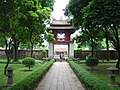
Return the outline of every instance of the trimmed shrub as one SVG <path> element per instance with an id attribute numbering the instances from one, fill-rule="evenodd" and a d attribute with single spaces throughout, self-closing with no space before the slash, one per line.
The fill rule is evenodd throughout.
<path id="1" fill-rule="evenodd" d="M 96 66 L 98 65 L 99 61 L 98 59 L 94 58 L 90 58 L 86 59 L 86 65 L 90 67 L 92 69 Z"/>
<path id="2" fill-rule="evenodd" d="M 72 61 L 69 61 L 69 63 L 71 67 L 79 79 L 80 80 L 83 82 L 88 89 L 89 90 L 112 90 L 112 88 L 106 84 L 106 83 L 101 80 L 94 75 L 93 75 L 83 68 L 77 64 Z"/>
<path id="3" fill-rule="evenodd" d="M 46 63 L 42 65 L 41 65 L 39 69 L 35 71 L 23 80 L 10 88 L 9 90 L 32 90 L 36 87 L 38 83 L 42 78 L 44 75 L 52 65 L 53 63 L 53 61 L 50 61 Z"/>
<path id="4" fill-rule="evenodd" d="M 28 67 L 30 71 L 30 67 L 31 69 L 35 64 L 35 59 L 33 58 L 27 57 L 22 60 L 22 64 L 24 64 L 26 68 L 27 67 Z"/>

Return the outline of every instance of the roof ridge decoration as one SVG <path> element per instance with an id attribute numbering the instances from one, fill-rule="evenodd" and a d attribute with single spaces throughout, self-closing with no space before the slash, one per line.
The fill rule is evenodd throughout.
<path id="1" fill-rule="evenodd" d="M 51 24 L 52 25 L 70 25 L 70 23 L 68 23 L 68 20 L 56 20 L 54 19 Z"/>
<path id="2" fill-rule="evenodd" d="M 48 26 L 47 30 L 72 30 L 74 33 L 75 29 L 68 21 L 69 20 L 53 20 L 49 27 Z"/>

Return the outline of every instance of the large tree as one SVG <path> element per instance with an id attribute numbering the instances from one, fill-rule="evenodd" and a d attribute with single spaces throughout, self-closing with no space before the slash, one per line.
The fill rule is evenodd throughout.
<path id="1" fill-rule="evenodd" d="M 88 46 L 89 44 L 92 48 L 91 47 L 92 53 L 93 54 L 91 54 L 93 58 L 93 55 L 95 44 L 97 40 L 98 37 L 97 36 L 99 35 L 95 34 L 97 29 L 94 28 L 94 26 L 92 26 L 91 20 L 85 19 L 88 21 L 84 22 L 82 21 L 84 21 L 84 17 L 82 11 L 82 9 L 88 5 L 90 1 L 93 1 L 91 0 L 77 0 L 73 1 L 75 0 L 70 0 L 69 4 L 67 5 L 65 11 L 65 15 L 69 16 L 72 15 L 73 19 L 72 20 L 72 24 L 77 28 L 81 28 L 82 32 L 83 33 L 85 33 L 83 35 L 85 38 L 81 40 L 79 40 L 81 37 L 81 35 L 77 37 L 76 36 L 77 43 L 89 42 Z M 88 37 L 85 37 L 86 36 Z"/>
<path id="2" fill-rule="evenodd" d="M 76 29 L 79 29 L 81 26 L 83 21 L 82 17 L 83 19 L 83 15 L 81 11 L 84 7 L 88 5 L 90 1 L 93 1 L 91 0 L 70 0 L 68 5 L 66 6 L 65 11 L 65 15 L 71 17 L 72 15 L 73 19 L 71 21 L 72 25 L 76 27 Z"/>
<path id="3" fill-rule="evenodd" d="M 10 54 L 8 54 L 8 47 L 12 47 L 13 52 L 14 56 L 13 54 L 14 61 L 16 61 L 18 60 L 18 56 L 17 54 L 18 48 L 21 42 L 22 43 L 27 42 L 31 42 L 31 47 L 33 46 L 32 43 L 40 42 L 41 44 L 43 37 L 42 39 L 42 35 L 39 35 L 44 33 L 45 27 L 44 22 L 45 24 L 46 20 L 50 18 L 50 12 L 51 12 L 53 8 L 54 0 L 42 0 L 43 1 L 35 0 L 1 0 L 0 3 L 0 33 L 5 43 L 6 48 L 6 52 L 5 50 L 8 60 L 8 61 L 6 65 L 5 69 L 8 67 Z M 44 1 L 44 3 L 42 2 Z"/>
<path id="4" fill-rule="evenodd" d="M 114 42 L 113 44 L 116 49 L 118 52 L 118 61 L 116 67 L 119 68 L 120 60 L 120 17 L 119 19 L 120 13 L 120 4 L 119 0 L 93 0 L 88 6 L 83 9 L 84 18 L 91 19 L 91 21 L 93 24 L 94 25 L 97 27 L 102 28 L 104 31 L 105 29 L 105 31 L 108 37 L 108 32 L 109 32 L 112 42 Z M 84 19 L 84 22 L 86 22 L 86 19 Z"/>
<path id="5" fill-rule="evenodd" d="M 79 28 L 81 27 L 85 29 L 87 25 L 87 29 L 92 27 L 93 28 L 99 29 L 100 32 L 104 32 L 104 36 L 106 39 L 107 49 L 107 51 L 109 47 L 108 42 L 108 38 L 111 41 L 118 52 L 118 61 L 116 67 L 119 67 L 120 59 L 120 30 L 119 31 L 120 25 L 120 17 L 119 19 L 120 13 L 120 4 L 119 0 L 83 0 L 85 1 L 81 0 L 70 0 L 70 1 L 66 8 L 66 14 L 68 15 L 72 15 L 73 19 L 72 21 L 74 26 L 77 26 Z M 110 52 L 107 52 L 107 56 L 108 58 L 108 53 Z"/>
<path id="6" fill-rule="evenodd" d="M 10 30 L 11 31 L 6 33 L 9 33 L 12 40 L 13 48 L 13 57 L 14 61 L 17 61 L 18 59 L 18 48 L 20 44 L 26 42 L 30 42 L 31 44 L 31 51 L 32 51 L 34 43 L 44 41 L 41 39 L 43 39 L 41 35 L 39 34 L 43 34 L 45 30 L 45 24 L 44 24 L 50 17 L 51 12 L 53 8 L 54 0 L 40 0 L 42 1 L 36 0 L 2 0 L 0 3 L 1 4 L 0 9 L 2 11 L 1 13 L 1 17 L 2 19 L 4 17 L 4 22 L 9 22 L 8 25 Z M 5 13 L 6 15 L 4 16 L 2 17 L 2 12 L 3 14 Z M 9 17 L 7 19 L 5 16 Z M 2 21 L 1 22 L 2 24 L 0 25 L 3 25 Z M 8 24 L 4 24 L 6 25 Z M 4 26 L 6 27 L 8 26 Z"/>
<path id="7" fill-rule="evenodd" d="M 99 33 L 95 33 L 100 31 L 93 29 L 95 28 L 92 29 L 87 29 L 83 30 L 80 32 L 78 33 L 80 34 L 75 37 L 76 42 L 78 45 L 78 47 L 86 46 L 90 46 L 89 47 L 91 51 L 91 57 L 94 57 L 94 50 L 98 50 L 100 47 L 101 43 L 100 43 L 102 40 L 103 39 L 98 37 L 103 36 Z"/>
<path id="8" fill-rule="evenodd" d="M 50 16 L 52 9 L 54 1 L 54 0 L 47 1 L 45 0 L 39 2 L 39 0 L 30 0 L 28 1 L 27 1 L 23 3 L 22 2 L 21 0 L 20 3 L 22 4 L 19 4 L 21 10 L 19 15 L 19 13 L 18 12 L 19 24 L 19 25 L 23 27 L 24 28 L 25 26 L 25 30 L 24 37 L 27 39 L 25 40 L 29 45 L 30 43 L 31 49 L 31 56 L 32 58 L 34 44 L 38 43 L 39 41 L 40 45 L 43 41 L 43 35 L 41 34 L 45 34 L 45 22 L 47 22 L 50 18 Z"/>
<path id="9" fill-rule="evenodd" d="M 11 51 L 12 44 L 11 46 L 12 42 L 11 36 L 12 30 L 12 26 L 11 22 L 12 24 L 11 18 L 12 18 L 14 14 L 13 13 L 15 8 L 13 7 L 15 7 L 14 0 L 1 0 L 0 3 L 0 37 L 1 45 L 4 45 L 5 47 L 5 51 L 7 59 L 7 63 L 4 69 L 4 74 L 6 74 L 6 68 L 8 67 L 10 60 L 11 54 L 10 50 Z"/>

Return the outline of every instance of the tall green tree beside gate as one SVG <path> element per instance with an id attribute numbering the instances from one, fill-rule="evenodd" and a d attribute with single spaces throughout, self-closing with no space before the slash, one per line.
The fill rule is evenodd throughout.
<path id="1" fill-rule="evenodd" d="M 97 40 L 97 34 L 95 34 L 95 33 L 97 29 L 95 29 L 92 25 L 91 20 L 86 20 L 88 21 L 83 23 L 83 16 L 82 12 L 81 12 L 83 8 L 87 6 L 91 0 L 84 0 L 86 1 L 82 0 L 77 0 L 73 1 L 75 0 L 70 0 L 70 1 L 65 10 L 66 11 L 65 14 L 66 15 L 68 16 L 71 15 L 73 16 L 72 23 L 76 28 L 76 29 L 81 28 L 82 29 L 82 33 L 84 33 L 84 35 L 82 35 L 76 37 L 77 43 L 81 42 L 82 44 L 83 42 L 91 46 L 92 54 L 91 54 L 93 58 L 93 56 L 94 48 L 96 44 Z M 81 38 L 82 40 L 77 39 L 81 37 L 82 36 L 84 37 Z"/>
<path id="2" fill-rule="evenodd" d="M 15 8 L 14 9 L 15 5 L 15 4 L 13 0 L 1 0 L 0 3 L 0 37 L 1 45 L 4 45 L 5 47 L 5 51 L 7 59 L 7 61 L 6 65 L 4 69 L 4 74 L 6 74 L 6 68 L 8 67 L 10 60 L 11 54 L 10 50 L 11 52 L 12 44 L 12 40 L 11 36 L 13 32 L 12 31 L 12 20 L 13 18 L 12 17 L 14 16 Z"/>
<path id="3" fill-rule="evenodd" d="M 80 28 L 86 29 L 86 26 L 88 30 L 88 28 L 92 28 L 94 30 L 98 29 L 100 31 L 98 32 L 102 32 L 106 33 L 104 35 L 106 39 L 106 43 L 108 44 L 108 38 L 111 41 L 115 48 L 118 52 L 118 61 L 116 65 L 117 68 L 119 68 L 120 60 L 120 17 L 119 19 L 120 13 L 120 1 L 118 0 L 77 0 L 73 1 L 75 0 L 70 0 L 69 4 L 67 6 L 67 10 L 68 8 L 67 12 L 69 12 L 73 17 L 73 21 L 72 21 L 74 26 L 76 26 Z M 98 33 L 97 31 L 96 33 Z"/>
<path id="4" fill-rule="evenodd" d="M 36 0 L 1 0 L 0 3 L 0 33 L 3 38 L 4 42 L 6 42 L 6 51 L 8 51 L 7 48 L 11 46 L 11 50 L 12 50 L 14 55 L 13 56 L 14 61 L 17 61 L 18 59 L 18 53 L 17 55 L 19 45 L 21 45 L 21 43 L 29 42 L 31 45 L 31 52 L 33 48 L 33 44 L 40 42 L 40 44 L 43 40 L 41 39 L 43 39 L 41 34 L 44 34 L 45 28 L 45 23 L 50 17 L 51 12 L 53 8 L 54 0 L 40 0 L 42 1 Z M 8 62 L 5 68 L 7 68 L 9 62 L 9 58 L 8 61 Z M 9 39 L 11 41 L 8 43 Z M 9 46 L 7 45 L 12 44 Z M 8 53 L 5 54 L 8 55 Z"/>
<path id="5" fill-rule="evenodd" d="M 29 0 L 29 1 L 22 3 L 22 1 L 20 1 L 20 4 L 18 4 L 21 10 L 22 11 L 18 11 L 21 13 L 18 13 L 19 23 L 19 25 L 23 27 L 25 30 L 24 37 L 26 38 L 25 41 L 26 42 L 28 43 L 26 44 L 30 44 L 31 48 L 31 58 L 33 53 L 33 48 L 35 44 L 39 43 L 41 45 L 43 41 L 43 35 L 41 34 L 45 34 L 46 26 L 45 27 L 45 22 L 50 19 L 50 14 L 52 13 L 50 13 L 52 10 L 52 6 L 49 5 L 54 5 L 50 3 L 54 3 L 54 0 L 51 0 L 51 2 L 43 0 L 45 1 L 43 5 L 43 2 L 41 1 L 40 3 L 38 0 L 34 1 L 36 0 L 32 1 L 34 0 Z M 47 6 L 46 4 L 47 2 Z"/>
<path id="6" fill-rule="evenodd" d="M 114 42 L 113 44 L 115 48 L 118 52 L 118 61 L 116 65 L 117 68 L 119 68 L 120 60 L 120 17 L 119 19 L 120 13 L 120 4 L 119 0 L 92 0 L 94 1 L 90 2 L 88 6 L 83 9 L 84 18 L 91 19 L 91 21 L 93 24 L 94 25 L 99 28 L 103 28 L 100 30 L 105 30 L 106 35 L 109 36 L 109 37 L 110 41 Z M 86 22 L 86 19 L 84 19 L 84 22 Z M 109 35 L 108 34 L 109 31 Z"/>

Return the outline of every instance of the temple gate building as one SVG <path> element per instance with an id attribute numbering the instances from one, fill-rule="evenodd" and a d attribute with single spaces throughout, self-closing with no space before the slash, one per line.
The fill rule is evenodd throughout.
<path id="1" fill-rule="evenodd" d="M 70 25 L 71 24 L 66 21 L 68 20 L 53 20 L 53 22 L 49 25 L 51 26 L 46 29 L 48 30 L 52 30 L 52 31 L 54 35 L 55 41 L 51 42 L 49 42 L 49 46 L 48 55 L 49 58 L 54 58 L 58 56 L 58 58 L 60 54 L 63 54 L 66 58 L 68 57 L 72 57 L 73 59 L 74 55 L 74 47 L 73 40 L 71 38 L 71 33 L 72 35 L 75 31 L 75 28 Z M 63 46 L 65 47 L 62 47 Z"/>

